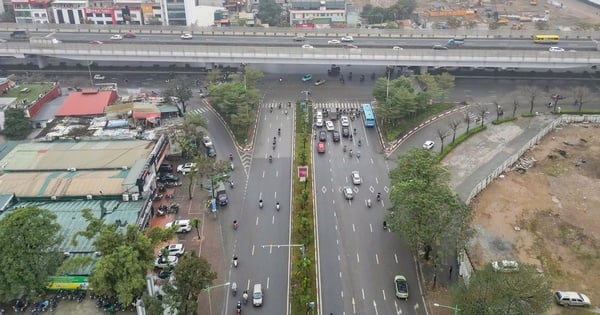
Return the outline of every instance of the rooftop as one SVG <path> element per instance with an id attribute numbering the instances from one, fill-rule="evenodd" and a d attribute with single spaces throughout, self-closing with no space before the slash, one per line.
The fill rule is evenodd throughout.
<path id="1" fill-rule="evenodd" d="M 90 89 L 91 90 L 84 90 L 80 92 L 72 92 L 67 98 L 55 115 L 56 116 L 95 116 L 104 114 L 104 109 L 110 104 L 115 102 L 117 98 L 117 95 L 115 91 L 110 91 Z"/>

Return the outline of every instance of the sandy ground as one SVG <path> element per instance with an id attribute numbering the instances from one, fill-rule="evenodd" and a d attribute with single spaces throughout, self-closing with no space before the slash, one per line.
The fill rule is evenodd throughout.
<path id="1" fill-rule="evenodd" d="M 528 152 L 524 157 L 535 159 L 534 165 L 523 173 L 515 171 L 508 172 L 485 189 L 473 202 L 473 226 L 478 233 L 470 251 L 470 257 L 476 269 L 493 260 L 502 259 L 513 259 L 537 265 L 553 279 L 553 289 L 581 291 L 589 296 L 593 304 L 600 300 L 600 254 L 600 193 L 600 130 L 598 126 L 573 124 L 564 126 L 548 134 L 540 144 Z M 549 314 L 580 314 L 580 309 L 570 310 L 554 307 Z"/>

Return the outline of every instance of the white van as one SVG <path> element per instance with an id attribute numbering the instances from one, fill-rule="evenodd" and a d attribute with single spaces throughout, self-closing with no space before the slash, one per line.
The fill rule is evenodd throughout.
<path id="1" fill-rule="evenodd" d="M 260 284 L 255 284 L 254 286 L 252 298 L 253 298 L 253 305 L 256 306 L 261 306 L 263 302 L 263 298 L 262 285 Z"/>
<path id="2" fill-rule="evenodd" d="M 316 126 L 319 127 L 323 127 L 324 122 L 322 118 L 317 118 L 316 122 Z"/>

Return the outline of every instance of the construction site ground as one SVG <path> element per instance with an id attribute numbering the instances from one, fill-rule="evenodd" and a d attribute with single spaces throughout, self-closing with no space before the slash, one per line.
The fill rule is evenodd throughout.
<path id="1" fill-rule="evenodd" d="M 497 179 L 478 195 L 473 202 L 473 227 L 476 231 L 475 241 L 470 245 L 469 256 L 475 268 L 480 269 L 495 259 L 515 259 L 524 263 L 534 264 L 551 277 L 553 290 L 570 290 L 582 292 L 589 296 L 594 306 L 600 303 L 600 250 L 600 151 L 599 125 L 573 124 L 563 126 L 551 132 L 521 159 L 525 170 L 507 172 Z M 582 309 L 553 306 L 549 314 L 582 314 Z M 593 306 L 590 311 L 599 312 L 598 307 Z"/>

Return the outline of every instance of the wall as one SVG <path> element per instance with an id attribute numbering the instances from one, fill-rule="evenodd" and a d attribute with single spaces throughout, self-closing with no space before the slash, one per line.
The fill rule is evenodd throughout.
<path id="1" fill-rule="evenodd" d="M 39 111 L 42 107 L 45 104 L 51 100 L 61 95 L 60 85 L 59 84 L 55 84 L 55 86 L 44 95 L 36 100 L 32 104 L 28 109 L 28 114 L 30 118 L 35 117 L 35 116 Z"/>

